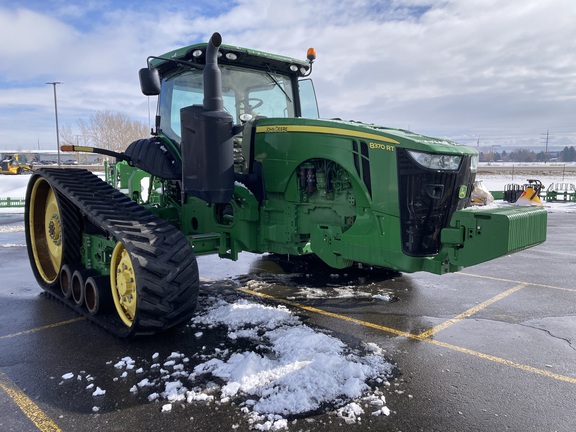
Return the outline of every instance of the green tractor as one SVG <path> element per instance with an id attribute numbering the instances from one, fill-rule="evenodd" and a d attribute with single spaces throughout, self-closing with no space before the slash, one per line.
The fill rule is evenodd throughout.
<path id="1" fill-rule="evenodd" d="M 159 96 L 155 128 L 151 137 L 131 143 L 123 154 L 90 147 L 72 146 L 63 150 L 97 152 L 117 158 L 107 181 L 85 170 L 46 168 L 35 171 L 28 186 L 26 210 L 26 233 L 29 256 L 36 279 L 43 288 L 91 320 L 122 337 L 156 333 L 189 321 L 196 307 L 199 279 L 196 255 L 213 254 L 235 260 L 241 251 L 290 255 L 313 254 L 332 267 L 342 269 L 359 263 L 408 272 L 448 273 L 544 242 L 548 215 L 542 208 L 468 208 L 479 156 L 475 150 L 450 141 L 370 124 L 319 118 L 312 82 L 308 79 L 316 54 L 309 50 L 307 62 L 221 43 L 221 36 L 216 32 L 207 43 L 191 45 L 148 60 L 148 66 L 139 72 L 143 94 Z"/>

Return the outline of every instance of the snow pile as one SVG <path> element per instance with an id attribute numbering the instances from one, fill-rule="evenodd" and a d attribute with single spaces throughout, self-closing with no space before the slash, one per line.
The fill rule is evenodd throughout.
<path id="1" fill-rule="evenodd" d="M 278 430 L 288 428 L 290 417 L 322 412 L 331 413 L 347 423 L 360 422 L 363 415 L 390 415 L 383 392 L 395 367 L 384 358 L 382 349 L 374 344 L 368 344 L 361 350 L 352 350 L 340 340 L 306 326 L 284 306 L 269 306 L 242 299 L 230 303 L 220 299 L 208 299 L 214 303 L 192 320 L 192 326 L 198 330 L 194 335 L 200 344 L 211 342 L 212 348 L 205 345 L 191 356 L 175 351 L 163 359 L 156 353 L 149 359 L 138 360 L 127 357 L 108 362 L 120 376 L 113 381 L 122 381 L 131 394 L 151 403 L 160 403 L 160 411 L 168 413 L 181 404 L 233 404 L 238 406 L 251 426 L 258 430 Z M 99 383 L 100 387 L 92 385 L 88 389 L 94 397 L 106 394 L 105 385 Z M 214 336 L 224 340 L 214 347 Z"/>
<path id="2" fill-rule="evenodd" d="M 262 430 L 277 430 L 288 426 L 287 416 L 309 413 L 322 409 L 330 410 L 336 408 L 344 409 L 348 404 L 363 397 L 368 406 L 375 400 L 386 401 L 378 388 L 388 384 L 387 378 L 391 375 L 393 367 L 382 355 L 382 351 L 371 346 L 372 352 L 363 355 L 346 347 L 342 341 L 304 325 L 284 306 L 271 307 L 241 299 L 232 304 L 219 299 L 214 305 L 201 315 L 193 319 L 194 328 L 206 330 L 196 335 L 210 334 L 223 328 L 229 341 L 242 340 L 253 348 L 233 353 L 230 349 L 216 349 L 210 354 L 201 356 L 205 360 L 195 366 L 190 374 L 180 366 L 190 361 L 176 352 L 161 366 L 172 368 L 171 378 L 164 381 L 159 397 L 170 402 L 205 402 L 218 401 L 222 403 L 237 402 L 253 427 Z M 389 415 L 388 409 L 381 405 L 379 414 Z M 350 422 L 350 416 L 346 416 L 345 421 Z"/>
<path id="3" fill-rule="evenodd" d="M 25 197 L 26 193 L 28 182 L 31 177 L 30 175 L 0 175 L 0 197 L 3 198 L 9 197 L 12 198 L 21 198 Z"/>
<path id="4" fill-rule="evenodd" d="M 244 394 L 256 399 L 250 409 L 256 413 L 269 413 L 285 415 L 305 413 L 316 410 L 328 402 L 357 398 L 370 389 L 367 380 L 380 380 L 380 384 L 392 371 L 391 365 L 378 355 L 361 356 L 353 353 L 347 353 L 343 342 L 330 336 L 316 331 L 302 324 L 285 308 L 281 306 L 274 308 L 241 300 L 235 304 L 222 303 L 203 316 L 195 318 L 194 323 L 212 326 L 221 324 L 232 326 L 227 336 L 232 339 L 247 338 L 261 345 L 260 353 L 250 351 L 223 356 L 196 366 L 189 378 L 193 380 L 206 373 L 226 381 L 220 392 L 223 398 Z"/>

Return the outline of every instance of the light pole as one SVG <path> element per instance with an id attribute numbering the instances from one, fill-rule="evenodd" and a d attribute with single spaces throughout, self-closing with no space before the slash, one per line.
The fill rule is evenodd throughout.
<path id="1" fill-rule="evenodd" d="M 48 82 L 45 84 L 48 84 L 53 85 L 54 95 L 55 116 L 56 122 L 56 135 L 57 141 L 58 161 L 58 165 L 60 168 L 61 163 L 60 154 L 59 135 L 58 118 L 57 101 L 56 90 L 56 85 L 60 84 L 64 84 L 61 82 Z"/>

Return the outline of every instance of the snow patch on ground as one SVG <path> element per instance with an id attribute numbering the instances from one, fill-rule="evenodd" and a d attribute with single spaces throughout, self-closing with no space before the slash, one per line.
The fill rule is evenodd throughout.
<path id="1" fill-rule="evenodd" d="M 361 280 L 355 285 L 344 286 L 310 287 L 300 285 L 295 290 L 295 292 L 287 297 L 288 300 L 307 299 L 327 299 L 346 298 L 371 299 L 379 301 L 392 302 L 399 300 L 394 296 L 392 291 L 385 290 L 377 287 L 376 283 L 365 284 Z M 254 291 L 264 291 L 274 286 L 268 282 L 259 280 L 251 280 L 246 283 L 247 288 Z M 294 275 L 285 275 L 279 274 L 274 276 L 279 280 L 286 281 Z M 394 277 L 389 280 L 394 282 Z"/>
<path id="2" fill-rule="evenodd" d="M 25 197 L 27 188 L 28 182 L 31 177 L 30 175 L 0 175 L 0 198 L 20 198 Z"/>
<path id="3" fill-rule="evenodd" d="M 320 412 L 330 413 L 348 423 L 358 422 L 365 415 L 390 415 L 384 394 L 390 386 L 388 379 L 392 377 L 394 366 L 385 358 L 383 350 L 375 344 L 367 344 L 360 349 L 352 349 L 335 337 L 307 326 L 284 306 L 270 306 L 239 298 L 232 302 L 212 298 L 202 312 L 192 320 L 191 325 L 200 331 L 192 337 L 212 339 L 217 333 L 225 340 L 219 347 L 205 347 L 191 355 L 175 351 L 163 358 L 156 352 L 150 359 L 136 359 L 125 357 L 107 362 L 117 376 L 112 381 L 121 380 L 128 393 L 148 403 L 160 403 L 160 410 L 168 414 L 177 406 L 184 404 L 235 404 L 253 429 L 260 430 L 276 430 L 287 429 L 295 417 Z M 106 387 L 114 383 L 89 383 L 86 388 L 93 397 L 106 395 Z M 62 375 L 74 377 L 73 372 Z"/>

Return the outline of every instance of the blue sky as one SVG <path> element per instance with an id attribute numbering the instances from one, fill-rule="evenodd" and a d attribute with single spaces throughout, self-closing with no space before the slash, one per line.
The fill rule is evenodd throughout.
<path id="1" fill-rule="evenodd" d="M 326 0 L 317 3 L 306 0 L 224 0 L 125 1 L 99 0 L 26 0 L 18 2 L 0 1 L 0 145 L 0 149 L 55 149 L 55 130 L 53 88 L 45 82 L 60 81 L 64 84 L 57 86 L 59 122 L 77 134 L 77 122 L 102 109 L 125 114 L 136 120 L 148 121 L 149 110 L 156 107 L 139 90 L 137 74 L 149 55 L 158 55 L 184 45 L 204 41 L 215 31 L 222 33 L 223 42 L 305 59 L 307 47 L 314 46 L 318 54 L 313 75 L 323 117 L 358 120 L 392 127 L 409 128 L 417 132 L 454 139 L 480 147 L 518 145 L 527 148 L 539 148 L 548 129 L 553 146 L 576 145 L 576 2 L 569 0 Z"/>

